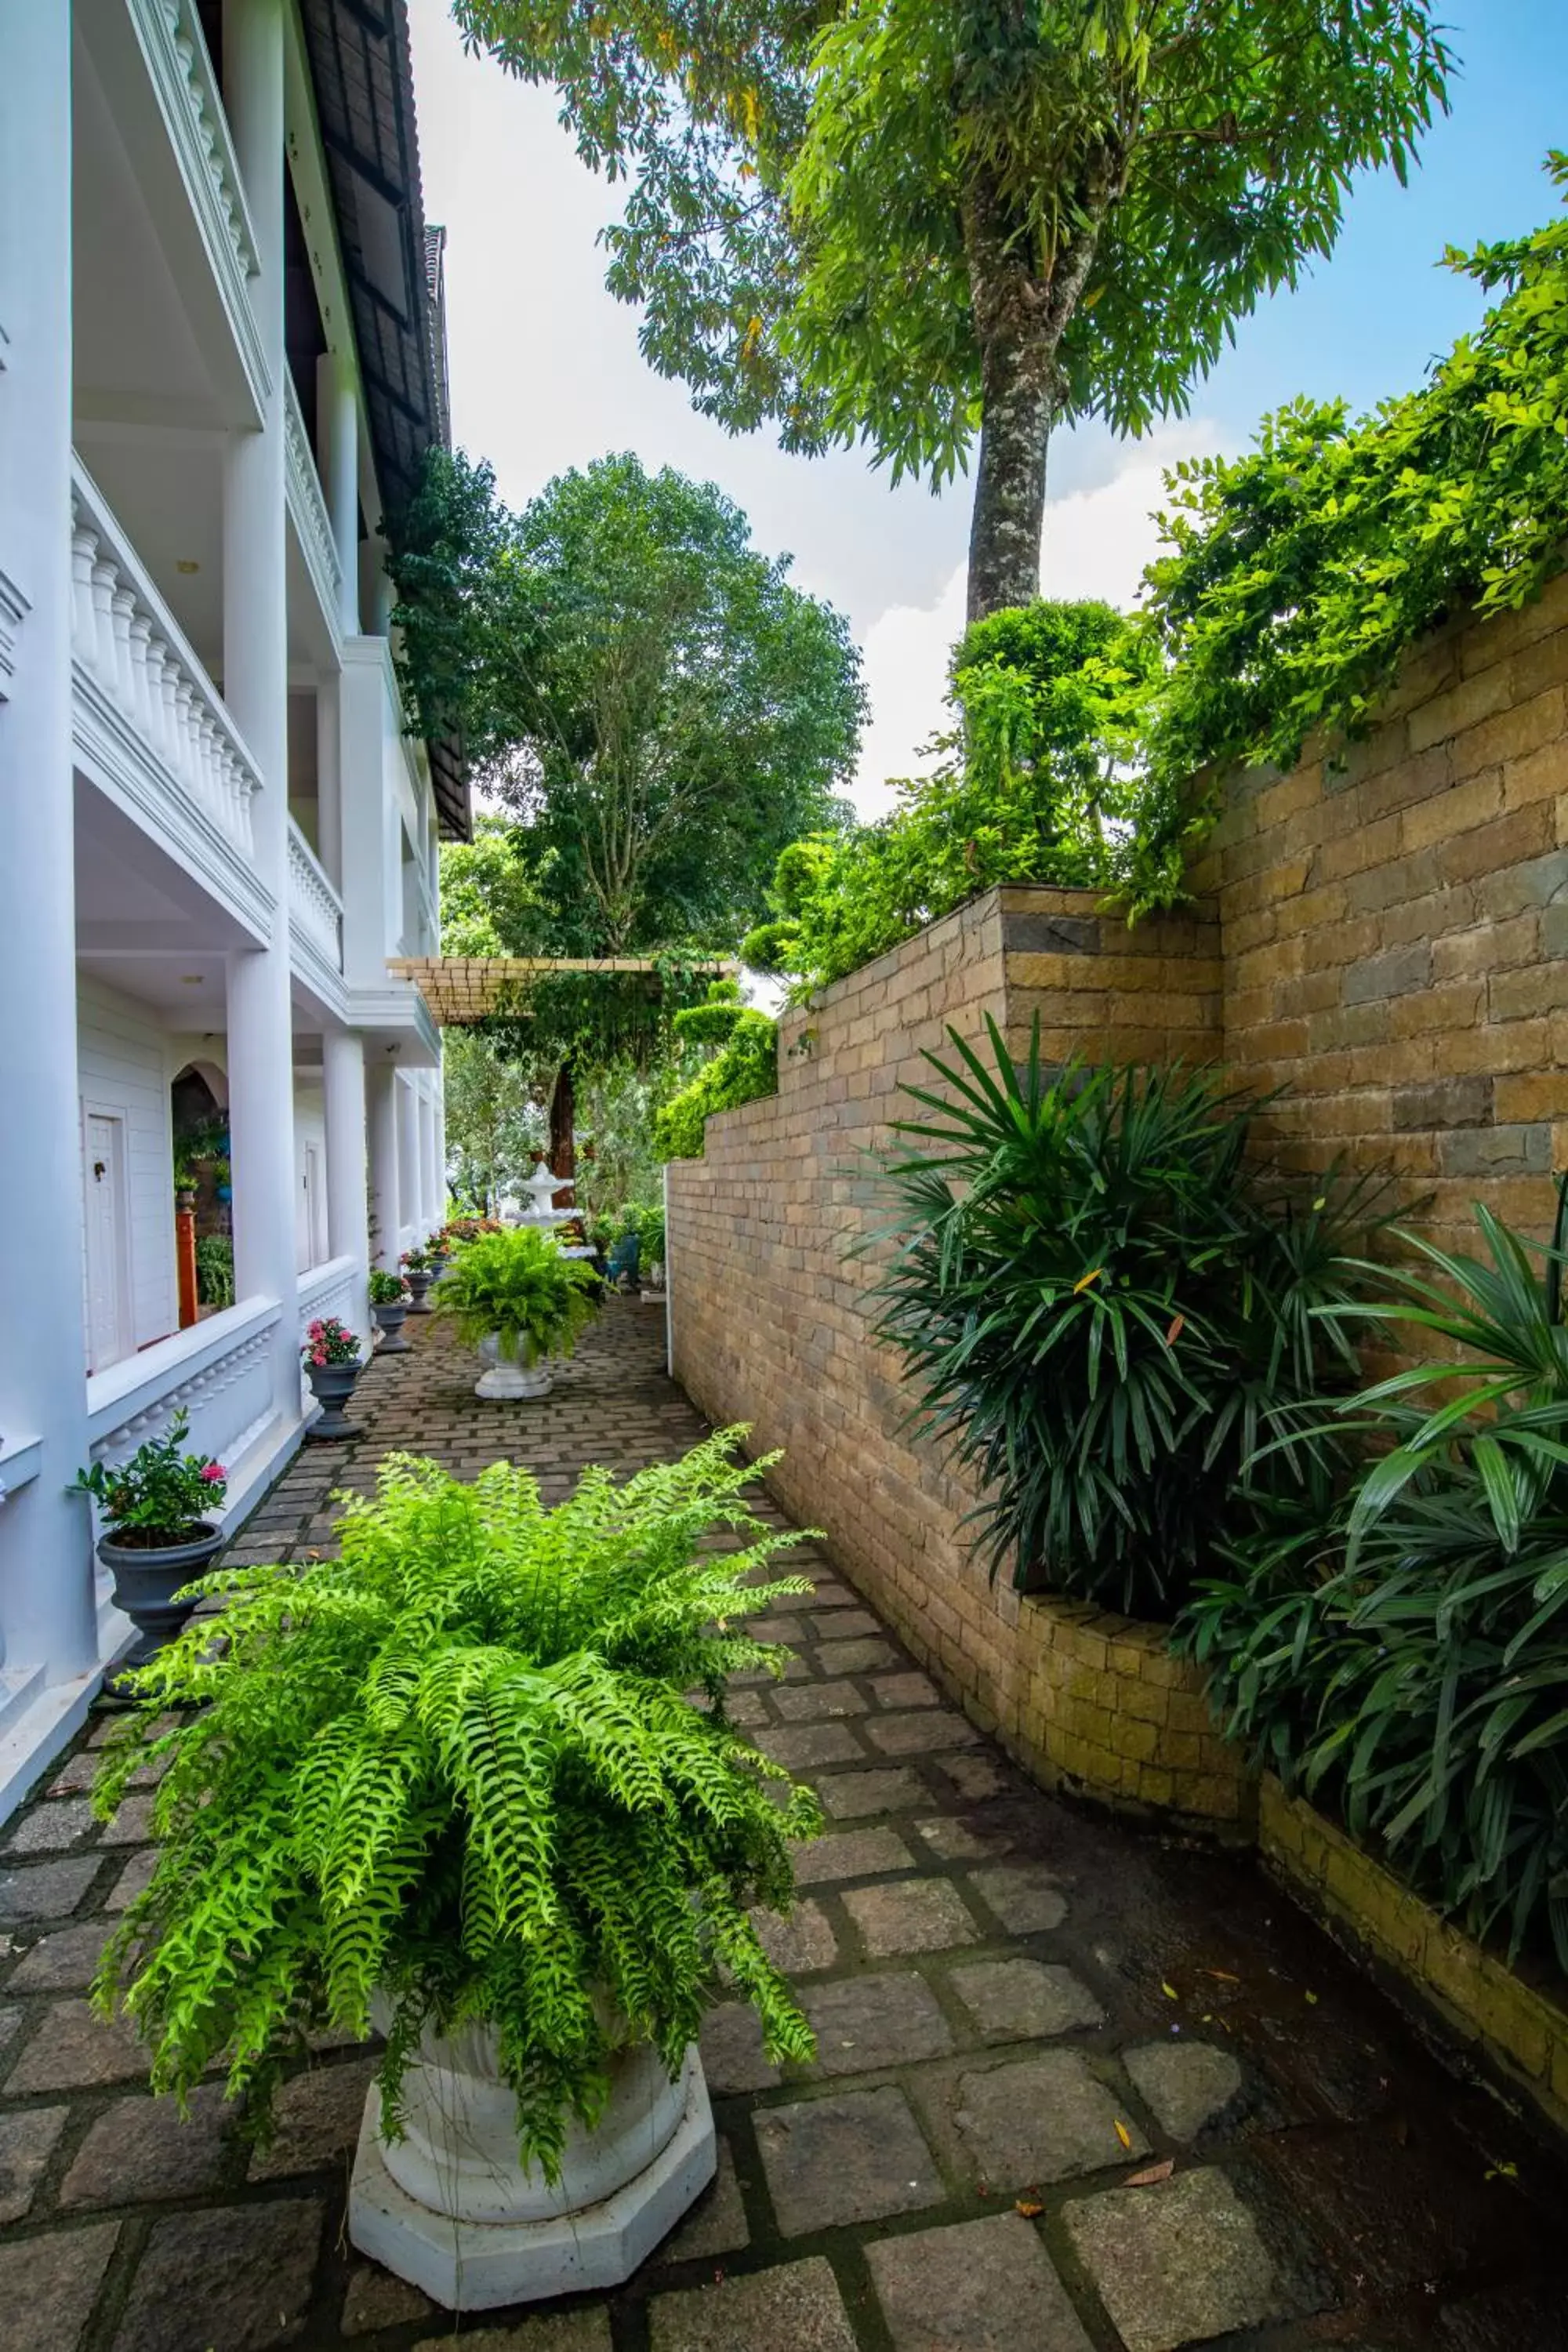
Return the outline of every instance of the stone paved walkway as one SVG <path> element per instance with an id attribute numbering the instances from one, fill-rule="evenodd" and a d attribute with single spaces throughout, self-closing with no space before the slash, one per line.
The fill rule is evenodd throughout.
<path id="1" fill-rule="evenodd" d="M 1485 2095 L 1444 2074 L 1338 1954 L 1243 1862 L 1168 1845 L 1046 1799 L 948 1707 L 813 1549 L 814 1601 L 773 1630 L 796 1648 L 786 1680 L 742 1695 L 762 1744 L 818 1781 L 833 1827 L 801 1860 L 802 1904 L 773 1942 L 798 1979 L 820 2040 L 816 2067 L 780 2074 L 764 2064 L 747 2014 L 717 2011 L 703 2043 L 725 2154 L 717 2187 L 622 2295 L 475 2320 L 457 2331 L 479 2352 L 1156 2352 L 1196 2342 L 1261 2352 L 1332 2344 L 1368 2352 L 1562 2352 L 1568 2343 L 1567 2168 Z M 286 2087 L 275 2147 L 253 2158 L 215 2088 L 198 2093 L 189 2126 L 143 2094 L 128 2039 L 91 2020 L 82 1996 L 105 1928 L 146 1866 L 144 1793 L 105 1831 L 89 1814 L 87 1748 L 57 1768 L 0 1843 L 0 2352 L 256 2352 L 271 2346 L 437 2348 L 455 2324 L 347 2247 L 344 2193 L 370 2063 L 357 2048 L 331 2049 Z M 471 1472 L 505 1449 L 534 1468 L 553 1498 L 590 1459 L 630 1469 L 693 1443 L 702 1424 L 661 1371 L 662 1318 L 653 1307 L 615 1300 L 545 1406 L 482 1406 L 470 1394 L 476 1367 L 434 1325 L 411 1322 L 415 1353 L 374 1366 L 354 1405 L 368 1434 L 357 1446 L 309 1446 L 243 1532 L 236 1557 L 285 1559 L 331 1541 L 331 1488 L 370 1480 L 380 1451 L 410 1446 Z"/>

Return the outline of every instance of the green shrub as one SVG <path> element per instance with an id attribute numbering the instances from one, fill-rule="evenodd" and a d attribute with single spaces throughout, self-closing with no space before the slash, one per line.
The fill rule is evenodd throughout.
<path id="1" fill-rule="evenodd" d="M 1221 1539 L 1248 1528 L 1260 1504 L 1240 1487 L 1242 1464 L 1333 1379 L 1349 1385 L 1356 1360 L 1324 1308 L 1344 1302 L 1356 1281 L 1342 1239 L 1346 1220 L 1364 1207 L 1364 1190 L 1331 1180 L 1309 1199 L 1249 1170 L 1245 1155 L 1258 1103 L 1210 1071 L 1070 1067 L 1052 1076 L 1039 1064 L 1038 1032 L 1021 1068 L 991 1023 L 992 1069 L 951 1030 L 955 1062 L 926 1056 L 950 1093 L 909 1088 L 927 1115 L 896 1129 L 915 1148 L 889 1165 L 891 1213 L 879 1236 L 893 1251 L 871 1293 L 877 1336 L 902 1351 L 923 1426 L 945 1440 L 984 1498 L 976 1512 L 994 1570 L 1008 1559 L 1020 1587 L 1050 1586 L 1144 1618 L 1173 1616 Z M 1274 1480 L 1326 1500 L 1333 1444 L 1327 1437 L 1271 1460 Z"/>
<path id="2" fill-rule="evenodd" d="M 401 1303 L 405 1297 L 405 1286 L 400 1276 L 381 1268 L 372 1268 L 368 1277 L 368 1295 L 372 1306 L 390 1306 Z"/>
<path id="3" fill-rule="evenodd" d="M 754 969 L 792 975 L 804 992 L 846 975 L 994 884 L 1029 882 L 1110 887 L 1125 877 L 1136 844 L 1144 714 L 1159 669 L 1152 635 L 1104 604 L 1043 601 L 974 623 L 953 653 L 951 699 L 961 718 L 960 730 L 942 740 L 947 757 L 930 778 L 900 785 L 900 805 L 881 823 L 791 845 L 777 863 L 771 895 L 776 919 L 748 934 L 741 952 Z"/>
<path id="4" fill-rule="evenodd" d="M 198 1237 L 195 1244 L 197 1293 L 199 1302 L 220 1309 L 234 1306 L 236 1298 L 233 1243 L 226 1235 L 214 1234 Z"/>
<path id="5" fill-rule="evenodd" d="M 738 1431 L 619 1485 L 595 1468 L 551 1512 L 526 1472 L 498 1463 L 465 1486 L 428 1462 L 389 1456 L 374 1497 L 344 1496 L 341 1559 L 224 1570 L 199 1587 L 225 1601 L 222 1643 L 205 1619 L 135 1676 L 141 1716 L 108 1757 L 94 1799 L 107 1819 L 150 1756 L 168 1762 L 155 1798 L 156 1867 L 106 1947 L 94 1993 L 106 2015 L 119 1995 L 150 2048 L 153 2087 L 185 2098 L 216 2063 L 263 2127 L 279 2061 L 322 2028 L 365 2037 L 376 1994 L 395 2011 L 379 2078 L 395 2129 L 405 2073 L 425 2028 L 490 2023 L 517 2102 L 521 2152 L 553 2170 L 569 2114 L 591 2124 L 605 2095 L 612 2042 L 600 1996 L 676 2070 L 724 1970 L 758 2011 L 772 2059 L 810 2059 L 810 2030 L 763 1949 L 746 1906 L 788 1907 L 793 1893 L 787 1843 L 821 1827 L 816 1801 L 733 1730 L 723 1706 L 730 1674 L 783 1667 L 786 1653 L 738 1629 L 773 1597 L 809 1591 L 806 1580 L 745 1582 L 794 1537 L 763 1528 L 743 1499 L 753 1467 L 733 1462 Z M 701 1549 L 713 1528 L 739 1536 L 736 1550 Z M 701 1712 L 683 1694 L 698 1687 L 713 1704 Z M 169 1706 L 199 1709 L 167 1729 Z"/>
<path id="6" fill-rule="evenodd" d="M 577 1337 L 596 1313 L 594 1274 L 583 1262 L 567 1259 L 553 1240 L 529 1227 L 479 1235 L 459 1246 L 436 1293 L 437 1312 L 452 1318 L 461 1338 L 470 1344 L 495 1334 L 504 1352 L 531 1365 L 546 1355 L 572 1353 Z"/>
<path id="7" fill-rule="evenodd" d="M 1283 1512 L 1252 1541 L 1231 1547 L 1232 1578 L 1200 1589 L 1184 1628 L 1185 1646 L 1211 1670 L 1211 1691 L 1228 1727 L 1287 1780 L 1341 1809 L 1353 1833 L 1478 1935 L 1504 1924 L 1513 1949 L 1535 1929 L 1549 1930 L 1561 1965 L 1568 1969 L 1568 1334 L 1563 1317 L 1563 1213 L 1544 1252 L 1477 1207 L 1486 1259 L 1454 1258 L 1412 1234 L 1399 1236 L 1447 1280 L 1442 1288 L 1413 1271 L 1386 1272 L 1387 1294 L 1357 1313 L 1456 1353 L 1402 1370 L 1338 1404 L 1331 1425 L 1370 1450 L 1330 1513 Z"/>
<path id="8" fill-rule="evenodd" d="M 1524 605 L 1563 564 L 1568 542 L 1568 465 L 1562 424 L 1568 408 L 1568 221 L 1560 217 L 1532 236 L 1446 257 L 1449 267 L 1503 296 L 1435 367 L 1426 384 L 1352 420 L 1343 403 L 1295 402 L 1265 419 L 1252 452 L 1183 465 L 1169 480 L 1176 508 L 1164 527 L 1174 551 L 1151 567 L 1148 613 L 1163 641 L 1170 677 L 1151 748 L 1156 781 L 1148 822 L 1152 834 L 1204 828 L 1215 812 L 1213 797 L 1194 806 L 1193 778 L 1249 762 L 1292 766 L 1310 731 L 1363 735 L 1375 720 L 1408 649 L 1424 633 L 1467 605 L 1486 613 Z M 1552 155 L 1547 168 L 1559 189 L 1568 193 L 1568 156 Z"/>
<path id="9" fill-rule="evenodd" d="M 712 982 L 705 1003 L 682 1010 L 674 1016 L 673 1027 L 683 1042 L 718 1045 L 720 1050 L 657 1114 L 654 1131 L 655 1152 L 660 1160 L 702 1157 L 707 1117 L 777 1092 L 777 1026 L 770 1017 L 740 1003 L 738 987 L 731 982 Z"/>

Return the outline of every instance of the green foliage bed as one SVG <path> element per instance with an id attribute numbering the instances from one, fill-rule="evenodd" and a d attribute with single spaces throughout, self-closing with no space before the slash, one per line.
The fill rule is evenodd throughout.
<path id="1" fill-rule="evenodd" d="M 223 1643 L 202 1620 L 137 1676 L 142 1713 L 108 1759 L 95 1799 L 106 1817 L 149 1759 L 168 1762 L 154 1801 L 157 1867 L 107 1947 L 95 1991 L 106 2013 L 118 1993 L 151 2049 L 153 2087 L 185 2096 L 216 2063 L 263 2123 L 279 2061 L 321 2027 L 365 2036 L 378 1992 L 395 2011 L 380 2078 L 395 2128 L 401 2084 L 424 2027 L 490 2022 L 517 2098 L 521 2150 L 552 2167 L 570 2114 L 591 2122 L 605 2094 L 613 2014 L 676 2069 L 725 1968 L 757 2011 L 773 2058 L 810 2058 L 811 2032 L 759 1942 L 747 1906 L 788 1906 L 793 1890 L 787 1843 L 820 1828 L 816 1801 L 733 1730 L 723 1707 L 729 1675 L 783 1670 L 783 1653 L 743 1631 L 773 1598 L 810 1590 L 799 1577 L 747 1584 L 794 1536 L 764 1528 L 743 1499 L 754 1469 L 734 1460 L 739 1431 L 620 1484 L 591 1469 L 567 1503 L 546 1512 L 528 1475 L 500 1463 L 464 1486 L 430 1463 L 395 1455 L 383 1465 L 375 1497 L 345 1496 L 341 1560 L 226 1570 L 199 1588 L 224 1600 Z M 703 1537 L 727 1528 L 739 1549 L 702 1553 Z M 169 1731 L 165 1709 L 201 1706 Z"/>

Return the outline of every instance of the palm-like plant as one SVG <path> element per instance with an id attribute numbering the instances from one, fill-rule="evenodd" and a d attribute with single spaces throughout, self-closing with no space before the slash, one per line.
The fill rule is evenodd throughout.
<path id="1" fill-rule="evenodd" d="M 952 1031 L 954 1060 L 926 1056 L 949 1092 L 908 1089 L 928 1114 L 894 1130 L 916 1147 L 888 1168 L 893 1212 L 873 1239 L 892 1246 L 872 1294 L 877 1335 L 903 1351 L 920 1398 L 918 1418 L 975 1478 L 993 1569 L 1010 1557 L 1020 1586 L 1049 1584 L 1141 1615 L 1171 1615 L 1226 1528 L 1236 1529 L 1256 1507 L 1240 1474 L 1265 1438 L 1293 1423 L 1300 1401 L 1354 1375 L 1354 1355 L 1321 1308 L 1344 1303 L 1354 1279 L 1342 1239 L 1347 1219 L 1365 1212 L 1370 1186 L 1329 1179 L 1305 1197 L 1249 1171 L 1245 1153 L 1259 1103 L 1206 1070 L 1041 1066 L 1037 1028 L 1021 1067 L 991 1023 L 992 1067 Z M 1268 1477 L 1325 1494 L 1333 1442 L 1322 1434 L 1276 1459 Z"/>
<path id="2" fill-rule="evenodd" d="M 765 1529 L 742 1499 L 754 1468 L 733 1461 L 739 1431 L 619 1485 L 590 1469 L 567 1503 L 545 1512 L 532 1479 L 502 1463 L 464 1486 L 427 1461 L 389 1457 L 374 1499 L 347 1496 L 340 1561 L 226 1570 L 199 1588 L 225 1600 L 222 1644 L 202 1622 L 137 1675 L 142 1716 L 109 1759 L 95 1796 L 107 1815 L 149 1754 L 169 1762 L 155 1801 L 157 1868 L 106 1948 L 95 1991 L 106 2013 L 119 1992 L 151 2048 L 153 2087 L 185 2095 L 216 2061 L 263 2119 L 278 2060 L 306 2032 L 326 2024 L 363 2036 L 378 1993 L 394 2011 L 381 2077 L 389 2128 L 396 2130 L 402 2079 L 424 2030 L 489 2024 L 517 2100 L 521 2151 L 553 2168 L 570 2113 L 593 2123 L 616 2036 L 654 2042 L 674 2074 L 723 1968 L 758 2010 L 773 2057 L 810 2058 L 811 2032 L 760 1945 L 746 1906 L 788 1906 L 793 1891 L 787 1843 L 821 1826 L 815 1799 L 733 1730 L 723 1709 L 727 1676 L 739 1669 L 783 1671 L 781 1650 L 731 1628 L 779 1596 L 810 1590 L 805 1579 L 746 1583 L 793 1535 Z M 703 1536 L 718 1527 L 739 1538 L 739 1549 L 699 1555 Z M 201 1706 L 172 1732 L 159 1727 L 164 1709 Z"/>
<path id="3" fill-rule="evenodd" d="M 1412 1234 L 1399 1237 L 1444 1279 L 1442 1286 L 1414 1268 L 1383 1273 L 1392 1293 L 1357 1313 L 1461 1353 L 1405 1368 L 1342 1404 L 1334 1422 L 1370 1447 L 1370 1465 L 1317 1526 L 1292 1519 L 1235 1556 L 1236 1578 L 1207 1588 L 1193 1604 L 1189 1637 L 1234 1727 L 1289 1777 L 1339 1801 L 1353 1831 L 1379 1842 L 1395 1865 L 1480 1934 L 1503 1922 L 1514 1948 L 1543 1919 L 1568 1968 L 1568 1333 L 1563 1321 L 1565 1185 L 1551 1244 L 1531 1244 L 1478 1206 L 1486 1260 L 1451 1255 Z"/>
<path id="4" fill-rule="evenodd" d="M 597 1312 L 595 1276 L 583 1262 L 566 1258 L 552 1239 L 528 1226 L 479 1236 L 461 1244 L 437 1289 L 437 1310 L 452 1318 L 463 1340 L 471 1343 L 495 1334 L 503 1354 L 531 1365 L 552 1354 L 571 1354 L 578 1336 Z"/>

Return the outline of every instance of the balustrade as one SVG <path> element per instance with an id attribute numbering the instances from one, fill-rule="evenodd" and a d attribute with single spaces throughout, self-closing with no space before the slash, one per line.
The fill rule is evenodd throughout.
<path id="1" fill-rule="evenodd" d="M 342 901 L 292 816 L 289 827 L 289 877 L 290 925 L 323 957 L 335 974 L 343 971 Z"/>
<path id="2" fill-rule="evenodd" d="M 255 763 L 205 671 L 145 572 L 107 503 L 79 460 L 73 467 L 72 656 L 178 790 L 195 803 L 234 846 L 248 856 L 253 846 L 251 799 L 261 784 Z"/>

